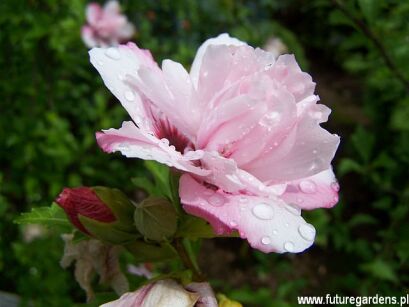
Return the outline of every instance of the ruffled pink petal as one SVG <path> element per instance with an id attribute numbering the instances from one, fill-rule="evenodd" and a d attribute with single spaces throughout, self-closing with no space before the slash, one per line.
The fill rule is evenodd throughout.
<path id="1" fill-rule="evenodd" d="M 205 54 L 208 47 L 212 45 L 230 45 L 239 46 L 247 44 L 235 38 L 230 37 L 227 33 L 223 33 L 216 37 L 206 40 L 199 48 L 197 52 L 190 70 L 190 75 L 192 79 L 194 86 L 197 88 L 199 80 L 199 75 L 201 68 L 204 54 Z"/>
<path id="2" fill-rule="evenodd" d="M 290 92 L 294 95 L 296 101 L 300 101 L 308 96 L 313 95 L 315 88 L 315 84 L 312 80 L 311 76 L 307 73 L 303 72 L 296 61 L 294 55 L 289 55 L 288 54 L 279 56 L 274 64 L 269 71 L 269 74 L 276 80 L 281 83 L 285 85 Z"/>
<path id="3" fill-rule="evenodd" d="M 87 26 L 83 26 L 81 29 L 81 36 L 83 41 L 87 47 L 92 48 L 98 46 L 98 41 L 91 27 Z"/>
<path id="4" fill-rule="evenodd" d="M 165 60 L 162 65 L 163 71 L 144 67 L 140 68 L 138 72 L 138 76 L 131 80 L 132 85 L 147 97 L 169 120 L 177 129 L 190 138 L 194 138 L 198 126 L 200 122 L 201 113 L 197 106 L 189 74 L 185 70 L 180 64 L 169 60 Z"/>
<path id="5" fill-rule="evenodd" d="M 87 5 L 86 10 L 86 18 L 88 23 L 92 26 L 97 24 L 99 20 L 103 15 L 103 11 L 101 7 L 98 3 L 91 3 Z"/>
<path id="6" fill-rule="evenodd" d="M 216 107 L 210 112 L 205 115 L 198 133 L 197 140 L 197 146 L 200 148 L 205 148 L 208 150 L 217 150 L 226 156 L 231 154 L 229 146 L 231 146 L 245 135 L 250 132 L 259 119 L 263 116 L 267 109 L 264 103 L 262 103 L 245 95 L 240 95 L 224 102 Z"/>
<path id="7" fill-rule="evenodd" d="M 306 108 L 300 116 L 298 124 L 290 131 L 282 142 L 264 154 L 260 155 L 259 158 L 246 165 L 242 166 L 243 169 L 252 174 L 263 181 L 271 183 L 282 183 L 312 176 L 329 168 L 340 140 L 339 136 L 331 134 L 319 125 L 323 121 L 323 116 L 316 116 L 317 108 L 315 104 L 310 108 Z"/>
<path id="8" fill-rule="evenodd" d="M 207 110 L 211 110 L 218 102 L 224 102 L 220 99 L 216 100 L 220 93 L 228 90 L 233 87 L 244 78 L 258 72 L 268 69 L 274 62 L 273 56 L 259 49 L 255 49 L 247 45 L 235 46 L 237 45 L 209 45 L 202 59 L 199 75 L 199 80 L 197 89 L 201 104 L 207 107 Z M 241 85 L 238 89 L 241 93 L 245 93 L 245 88 Z"/>
<path id="9" fill-rule="evenodd" d="M 137 76 L 138 70 L 142 67 L 147 67 L 153 69 L 159 70 L 149 51 L 140 49 L 134 43 L 129 43 L 126 45 L 122 45 L 118 47 L 102 48 L 94 48 L 89 52 L 91 62 L 100 74 L 105 84 L 108 88 L 118 99 L 134 121 L 138 126 L 143 128 L 147 131 L 153 131 L 153 127 L 150 121 L 151 117 L 143 99 L 138 93 L 136 89 L 131 86 L 128 81 L 131 76 Z"/>
<path id="10" fill-rule="evenodd" d="M 131 38 L 134 34 L 135 33 L 135 29 L 134 25 L 128 22 L 125 23 L 125 24 L 118 29 L 116 34 L 118 37 L 118 41 L 121 42 Z"/>
<path id="11" fill-rule="evenodd" d="M 209 171 L 201 169 L 200 167 L 194 166 L 193 161 L 200 159 L 202 155 L 202 151 L 191 152 L 183 156 L 180 152 L 176 151 L 174 146 L 170 145 L 168 140 L 164 139 L 160 140 L 154 136 L 145 132 L 137 127 L 131 122 L 124 122 L 120 129 L 115 129 L 103 130 L 103 132 L 97 132 L 96 137 L 99 146 L 105 151 L 109 153 L 119 151 L 125 156 L 131 158 L 138 158 L 146 160 L 155 160 L 161 163 L 184 171 L 193 173 L 197 175 L 204 176 L 208 175 Z"/>
<path id="12" fill-rule="evenodd" d="M 242 238 L 246 238 L 252 247 L 267 253 L 272 252 L 282 253 L 285 252 L 301 252 L 312 245 L 315 237 L 315 230 L 313 226 L 306 223 L 300 215 L 301 211 L 293 206 L 286 205 L 283 201 L 276 198 L 242 195 L 234 195 L 210 189 L 199 183 L 189 175 L 186 174 L 181 177 L 179 191 L 182 203 L 185 210 L 189 213 L 203 218 L 211 224 L 216 232 L 220 234 L 227 233 L 237 230 Z"/>
<path id="13" fill-rule="evenodd" d="M 251 195 L 260 195 L 264 196 L 275 195 L 281 195 L 284 191 L 287 184 L 266 186 L 266 185 L 251 174 L 238 168 L 237 164 L 234 160 L 222 157 L 219 153 L 214 151 L 212 152 L 204 151 L 201 160 L 202 167 L 210 171 L 210 173 L 202 178 L 205 182 L 212 184 L 225 192 L 238 194 L 243 193 Z"/>
<path id="14" fill-rule="evenodd" d="M 118 2 L 119 1 L 111 0 L 105 4 L 103 9 L 105 13 L 112 14 L 112 15 L 116 15 L 120 14 L 120 6 Z"/>
<path id="15" fill-rule="evenodd" d="M 266 81 L 263 87 L 267 90 L 265 96 L 259 99 L 265 103 L 265 110 L 252 129 L 247 135 L 243 135 L 231 148 L 232 153 L 231 158 L 235 160 L 240 167 L 258 159 L 266 151 L 272 150 L 282 142 L 293 128 L 297 121 L 297 109 L 293 95 L 287 91 L 287 89 L 280 86 L 270 80 L 270 82 Z M 259 83 L 263 80 L 260 78 Z"/>
<path id="16" fill-rule="evenodd" d="M 339 185 L 331 168 L 330 168 L 313 176 L 299 180 L 294 181 L 288 184 L 284 194 L 280 196 L 285 202 L 294 204 L 302 209 L 310 210 L 323 207 L 328 208 L 333 207 L 338 201 L 338 197 Z"/>

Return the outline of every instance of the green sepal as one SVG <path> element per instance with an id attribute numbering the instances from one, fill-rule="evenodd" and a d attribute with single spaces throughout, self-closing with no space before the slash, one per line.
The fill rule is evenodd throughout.
<path id="1" fill-rule="evenodd" d="M 135 209 L 135 205 L 128 198 L 123 192 L 118 189 L 98 186 L 92 188 L 97 195 L 104 204 L 109 207 L 116 218 L 118 222 L 115 222 L 115 228 L 124 232 L 135 232 L 135 227 L 133 221 L 133 216 Z"/>
<path id="2" fill-rule="evenodd" d="M 136 206 L 136 209 L 134 215 L 134 219 L 135 225 L 138 230 L 146 239 L 156 241 L 163 241 L 173 236 L 177 229 L 177 214 L 175 209 L 167 199 L 158 197 L 149 197 Z"/>
<path id="3" fill-rule="evenodd" d="M 79 215 L 79 219 L 82 224 L 88 231 L 92 236 L 102 241 L 107 242 L 113 244 L 125 244 L 134 241 L 142 237 L 137 231 L 134 227 L 133 232 L 129 232 L 123 231 L 117 227 L 120 222 L 108 223 L 101 222 Z"/>

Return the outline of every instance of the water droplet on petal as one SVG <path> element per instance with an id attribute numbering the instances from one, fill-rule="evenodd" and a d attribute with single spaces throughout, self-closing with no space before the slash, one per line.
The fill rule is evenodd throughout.
<path id="1" fill-rule="evenodd" d="M 278 233 L 278 232 L 275 228 L 272 233 L 274 234 L 272 235 L 277 235 Z"/>
<path id="2" fill-rule="evenodd" d="M 318 151 L 314 149 L 313 152 L 313 154 L 317 154 L 318 152 Z"/>
<path id="3" fill-rule="evenodd" d="M 271 112 L 262 117 L 259 123 L 261 123 L 259 124 L 266 127 L 270 127 L 276 124 L 279 120 L 281 116 L 280 117 L 280 113 L 276 112 Z"/>
<path id="4" fill-rule="evenodd" d="M 299 187 L 301 191 L 308 194 L 315 193 L 316 191 L 316 185 L 313 181 L 309 180 L 304 180 L 299 183 Z"/>
<path id="5" fill-rule="evenodd" d="M 316 231 L 314 227 L 312 225 L 308 224 L 304 224 L 300 226 L 298 230 L 300 234 L 305 240 L 309 241 L 313 241 L 315 237 Z"/>
<path id="6" fill-rule="evenodd" d="M 338 192 L 340 188 L 339 183 L 335 181 L 336 182 L 332 182 L 331 185 L 331 187 L 333 191 Z"/>
<path id="7" fill-rule="evenodd" d="M 287 204 L 285 207 L 287 211 L 294 215 L 299 216 L 301 215 L 301 209 L 298 207 L 292 204 Z"/>
<path id="8" fill-rule="evenodd" d="M 274 211 L 273 209 L 270 205 L 264 204 L 259 204 L 254 207 L 253 206 L 252 212 L 254 216 L 260 219 L 265 220 L 270 220 L 272 219 L 274 215 Z"/>
<path id="9" fill-rule="evenodd" d="M 284 245 L 284 249 L 288 252 L 293 252 L 295 249 L 294 243 L 293 243 L 289 241 L 287 242 L 285 242 Z"/>
<path id="10" fill-rule="evenodd" d="M 232 227 L 236 227 L 237 225 L 238 224 L 234 221 L 232 221 L 228 224 Z"/>
<path id="11" fill-rule="evenodd" d="M 131 102 L 132 101 L 135 99 L 135 96 L 133 92 L 131 91 L 126 91 L 124 95 L 127 100 Z"/>
<path id="12" fill-rule="evenodd" d="M 164 145 L 169 145 L 169 140 L 165 138 L 162 138 L 161 141 Z"/>
<path id="13" fill-rule="evenodd" d="M 239 202 L 242 203 L 247 203 L 248 201 L 247 197 L 243 196 L 242 195 L 239 199 Z"/>
<path id="14" fill-rule="evenodd" d="M 267 245 L 271 243 L 271 241 L 270 237 L 266 236 L 262 238 L 261 241 L 262 244 Z"/>
<path id="15" fill-rule="evenodd" d="M 121 55 L 117 48 L 111 47 L 109 48 L 105 51 L 105 55 L 110 58 L 114 60 L 119 60 L 121 57 Z"/>
<path id="16" fill-rule="evenodd" d="M 223 205 L 224 204 L 224 200 L 223 197 L 217 194 L 215 194 L 213 195 L 208 198 L 208 202 L 209 201 L 211 205 L 218 207 Z"/>

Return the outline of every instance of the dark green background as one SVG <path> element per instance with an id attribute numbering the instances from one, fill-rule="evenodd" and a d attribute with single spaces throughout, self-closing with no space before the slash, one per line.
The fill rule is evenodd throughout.
<path id="1" fill-rule="evenodd" d="M 201 41 L 225 31 L 255 46 L 262 46 L 271 35 L 279 35 L 318 84 L 317 90 L 322 102 L 334 109 L 326 129 L 341 135 L 341 145 L 335 161 L 335 169 L 341 185 L 341 201 L 334 209 L 309 212 L 306 217 L 318 230 L 316 245 L 301 255 L 266 255 L 249 249 L 246 242 L 234 239 L 203 244 L 202 266 L 218 290 L 250 306 L 295 306 L 297 295 L 317 295 L 329 293 L 343 295 L 405 295 L 409 288 L 408 262 L 409 252 L 409 104 L 408 89 L 386 65 L 377 45 L 328 0 L 257 1 L 182 1 L 153 1 L 121 1 L 124 12 L 137 29 L 136 42 L 144 48 L 151 49 L 156 59 L 170 58 L 189 66 Z M 22 228 L 12 223 L 17 214 L 32 207 L 48 205 L 64 186 L 103 185 L 121 188 L 131 196 L 136 192 L 129 178 L 144 172 L 140 161 L 102 153 L 96 145 L 94 132 L 103 128 L 117 127 L 129 117 L 103 85 L 99 76 L 89 63 L 87 51 L 80 38 L 80 28 L 84 22 L 85 0 L 46 1 L 1 0 L 0 8 L 0 290 L 19 294 L 26 301 L 33 301 L 35 306 L 67 306 L 84 301 L 84 294 L 74 282 L 72 272 L 62 270 L 58 263 L 62 250 L 62 240 L 51 232 L 44 238 L 25 244 L 22 239 Z M 409 79 L 409 1 L 350 0 L 343 2 L 348 12 L 377 37 L 396 68 Z"/>

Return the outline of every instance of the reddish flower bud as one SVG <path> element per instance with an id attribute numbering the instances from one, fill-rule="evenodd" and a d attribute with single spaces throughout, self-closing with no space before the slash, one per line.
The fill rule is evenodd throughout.
<path id="1" fill-rule="evenodd" d="M 83 225 L 79 219 L 79 215 L 81 215 L 100 222 L 109 223 L 114 222 L 116 219 L 111 210 L 98 197 L 92 188 L 86 187 L 78 187 L 76 188 L 64 188 L 64 189 L 57 198 L 56 201 L 64 210 L 69 218 L 72 224 L 76 226 L 80 230 L 86 234 L 91 235 L 87 229 Z"/>
<path id="2" fill-rule="evenodd" d="M 57 198 L 56 201 L 59 206 L 63 208 L 69 219 L 73 225 L 85 234 L 103 241 L 115 244 L 124 244 L 133 241 L 141 236 L 134 225 L 133 217 L 135 209 L 135 205 L 120 190 L 103 187 L 80 187 L 76 188 L 65 188 Z"/>

